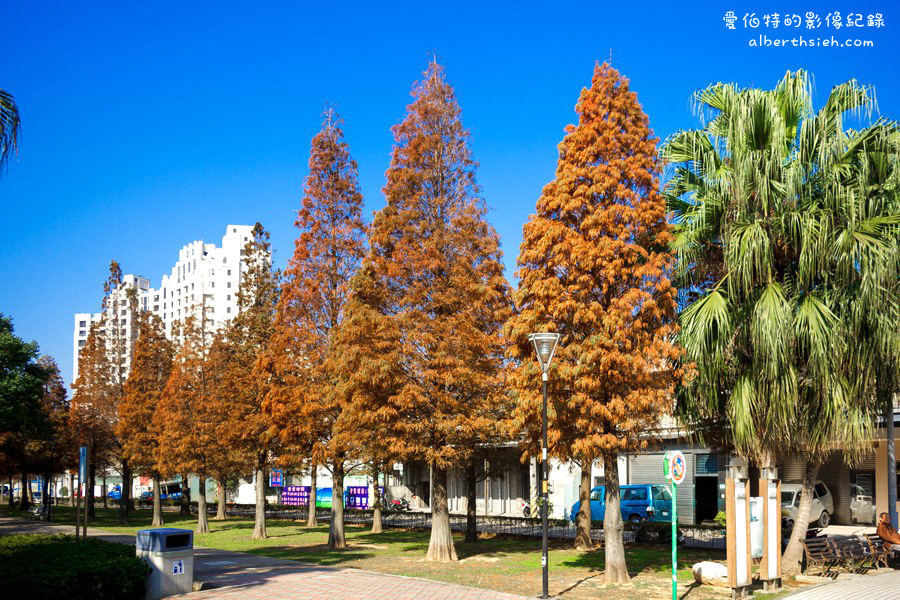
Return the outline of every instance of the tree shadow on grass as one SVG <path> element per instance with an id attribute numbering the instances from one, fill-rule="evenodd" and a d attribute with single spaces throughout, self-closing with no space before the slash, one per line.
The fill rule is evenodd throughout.
<path id="1" fill-rule="evenodd" d="M 352 547 L 344 549 L 330 549 L 324 544 L 303 546 L 271 546 L 246 550 L 244 552 L 251 554 L 273 558 L 295 561 L 323 566 L 338 566 L 353 561 L 360 561 L 375 557 L 375 552 Z"/>

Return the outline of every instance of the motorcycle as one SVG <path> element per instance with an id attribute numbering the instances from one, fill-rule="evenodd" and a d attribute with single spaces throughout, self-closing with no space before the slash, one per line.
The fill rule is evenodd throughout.
<path id="1" fill-rule="evenodd" d="M 406 498 L 392 499 L 389 507 L 393 510 L 398 511 L 407 511 L 411 510 L 411 506 L 409 502 Z"/>

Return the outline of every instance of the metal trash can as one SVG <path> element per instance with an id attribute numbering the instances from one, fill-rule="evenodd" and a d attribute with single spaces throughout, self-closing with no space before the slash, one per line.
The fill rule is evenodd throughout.
<path id="1" fill-rule="evenodd" d="M 146 596 L 146 600 L 156 600 L 173 595 L 192 592 L 193 583 L 193 531 L 187 529 L 165 528 L 138 530 L 136 537 L 136 555 L 144 560 L 152 569 L 148 578 Z"/>

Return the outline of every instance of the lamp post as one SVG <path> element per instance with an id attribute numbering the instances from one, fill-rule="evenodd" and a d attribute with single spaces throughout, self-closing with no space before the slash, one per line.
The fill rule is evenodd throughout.
<path id="1" fill-rule="evenodd" d="M 556 333 L 533 333 L 528 336 L 534 347 L 542 372 L 542 393 L 543 397 L 542 410 L 541 500 L 542 538 L 542 598 L 548 598 L 548 470 L 547 412 L 548 392 L 547 393 L 548 370 L 558 344 L 560 335 Z"/>

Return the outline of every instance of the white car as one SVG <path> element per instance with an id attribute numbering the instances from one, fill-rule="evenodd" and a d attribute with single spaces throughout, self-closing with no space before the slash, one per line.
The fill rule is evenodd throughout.
<path id="1" fill-rule="evenodd" d="M 823 528 L 828 526 L 834 510 L 833 498 L 827 486 L 822 481 L 817 481 L 814 487 L 814 495 L 810 512 L 810 525 L 814 524 Z M 792 529 L 796 519 L 802 488 L 802 484 L 781 484 L 781 495 L 782 515 L 785 525 L 788 529 Z"/>
<path id="2" fill-rule="evenodd" d="M 851 496 L 851 523 L 875 524 L 876 520 L 876 508 L 870 491 L 860 485 L 854 484 L 850 484 Z"/>

